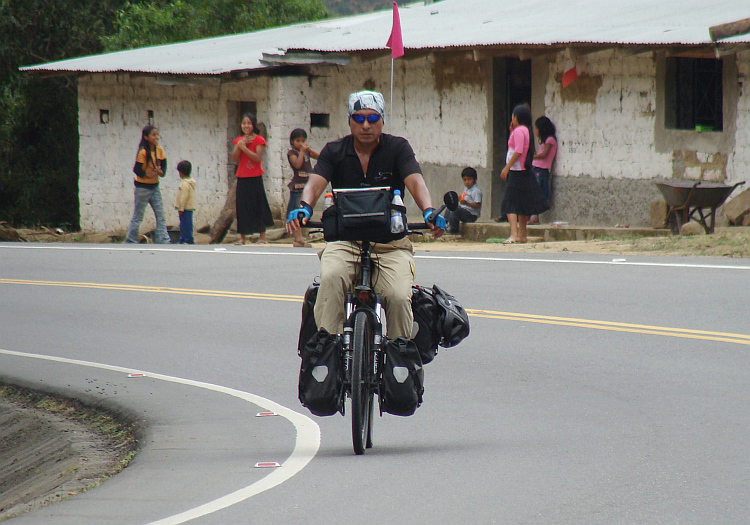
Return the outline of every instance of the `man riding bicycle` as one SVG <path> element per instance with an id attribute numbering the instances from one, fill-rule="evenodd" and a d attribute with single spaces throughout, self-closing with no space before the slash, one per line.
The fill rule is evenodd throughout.
<path id="1" fill-rule="evenodd" d="M 429 191 L 425 184 L 420 166 L 408 141 L 404 138 L 382 133 L 386 105 L 381 93 L 370 91 L 362 91 L 349 95 L 348 114 L 351 134 L 341 139 L 328 143 L 321 152 L 317 164 L 304 188 L 299 209 L 291 211 L 287 219 L 287 231 L 291 234 L 309 221 L 316 202 L 329 183 L 334 190 L 370 187 L 389 187 L 403 192 L 407 188 L 422 212 L 434 238 L 439 238 L 444 232 L 446 220 L 440 215 L 434 224 L 427 221 L 434 210 Z M 408 237 L 383 244 L 373 244 L 372 251 L 374 291 L 382 295 L 388 321 L 388 338 L 411 337 L 413 318 L 411 306 L 412 285 L 415 273 L 413 247 Z M 314 312 L 317 326 L 331 333 L 341 333 L 345 319 L 344 298 L 354 279 L 360 252 L 359 243 L 350 241 L 328 242 L 321 255 L 321 280 Z M 298 217 L 301 212 L 304 217 L 301 225 Z"/>

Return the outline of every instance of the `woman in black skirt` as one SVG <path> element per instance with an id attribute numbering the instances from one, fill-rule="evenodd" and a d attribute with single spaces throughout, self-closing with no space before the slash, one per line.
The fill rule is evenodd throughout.
<path id="1" fill-rule="evenodd" d="M 508 143 L 508 151 L 506 157 L 506 164 L 500 175 L 502 179 L 507 181 L 507 185 L 504 198 L 501 207 L 501 213 L 507 216 L 510 227 L 510 235 L 503 244 L 523 243 L 527 242 L 527 236 L 526 227 L 529 217 L 547 211 L 549 207 L 531 170 L 532 159 L 534 154 L 534 139 L 532 129 L 532 122 L 530 109 L 525 105 L 517 105 L 512 112 L 511 133 Z"/>
<path id="2" fill-rule="evenodd" d="M 232 162 L 238 162 L 237 172 L 236 205 L 237 229 L 241 239 L 235 244 L 247 244 L 246 234 L 260 233 L 258 243 L 267 243 L 266 228 L 274 224 L 272 214 L 267 199 L 262 178 L 264 171 L 262 167 L 262 155 L 266 145 L 266 140 L 255 132 L 258 128 L 256 118 L 252 113 L 244 114 L 241 122 L 242 136 L 236 138 L 233 142 L 235 146 L 232 155 Z"/>

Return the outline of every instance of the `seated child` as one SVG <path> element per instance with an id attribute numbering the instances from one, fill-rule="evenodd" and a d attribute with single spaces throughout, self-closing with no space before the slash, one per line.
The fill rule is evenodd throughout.
<path id="1" fill-rule="evenodd" d="M 465 189 L 461 195 L 459 201 L 459 206 L 454 212 L 446 211 L 446 221 L 448 225 L 447 233 L 458 233 L 461 222 L 471 223 L 476 221 L 481 214 L 482 198 L 482 193 L 477 184 L 477 173 L 475 168 L 467 167 L 462 170 L 461 175 Z"/>

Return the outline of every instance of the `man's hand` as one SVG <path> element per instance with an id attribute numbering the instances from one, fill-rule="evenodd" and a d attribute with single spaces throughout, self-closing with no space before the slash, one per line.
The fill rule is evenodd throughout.
<path id="1" fill-rule="evenodd" d="M 432 232 L 432 237 L 436 239 L 442 236 L 446 228 L 446 222 L 445 218 L 441 215 L 436 215 L 434 224 L 431 220 L 432 213 L 436 210 L 433 208 L 427 208 L 423 213 L 423 215 L 425 222 L 430 228 Z"/>
<path id="2" fill-rule="evenodd" d="M 289 212 L 286 225 L 286 231 L 291 234 L 293 233 L 308 222 L 312 215 L 312 208 L 304 201 L 300 203 L 300 207 Z M 303 215 L 301 222 L 300 223 L 299 214 Z"/>

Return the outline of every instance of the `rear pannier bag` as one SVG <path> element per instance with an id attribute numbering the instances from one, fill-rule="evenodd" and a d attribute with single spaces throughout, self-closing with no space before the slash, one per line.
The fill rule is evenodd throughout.
<path id="1" fill-rule="evenodd" d="M 439 316 L 437 301 L 435 299 L 433 289 L 424 287 L 415 284 L 412 288 L 412 296 L 411 305 L 415 324 L 412 334 L 412 340 L 415 342 L 421 356 L 422 363 L 426 364 L 432 361 L 438 352 L 438 344 L 440 340 L 440 336 L 437 331 L 437 324 Z"/>
<path id="2" fill-rule="evenodd" d="M 302 360 L 300 370 L 298 392 L 300 402 L 316 416 L 329 416 L 341 411 L 343 402 L 342 340 L 338 335 L 329 334 L 326 330 L 322 329 L 313 335 L 303 348 L 300 354 Z"/>
<path id="3" fill-rule="evenodd" d="M 386 345 L 383 372 L 383 380 L 380 393 L 381 409 L 388 413 L 400 416 L 411 416 L 422 403 L 424 389 L 423 385 L 424 375 L 420 354 L 414 342 L 401 337 L 394 340 L 389 340 Z"/>

